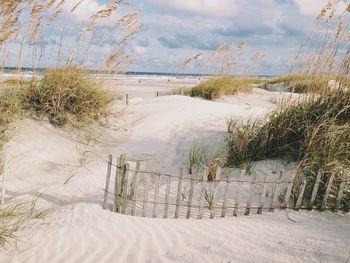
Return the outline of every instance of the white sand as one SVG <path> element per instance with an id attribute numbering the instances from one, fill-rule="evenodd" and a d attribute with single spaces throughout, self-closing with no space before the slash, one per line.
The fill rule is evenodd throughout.
<path id="1" fill-rule="evenodd" d="M 17 135 L 7 144 L 7 150 L 10 157 L 9 163 L 8 178 L 6 182 L 8 198 L 23 199 L 31 199 L 41 193 L 39 207 L 52 207 L 56 209 L 44 220 L 37 220 L 31 228 L 21 230 L 18 234 L 18 251 L 10 247 L 0 250 L 0 262 L 266 262 L 345 262 L 350 253 L 350 217 L 314 212 L 290 212 L 289 217 L 297 222 L 290 221 L 284 212 L 227 219 L 205 220 L 172 220 L 141 218 L 125 216 L 102 210 L 101 205 L 105 180 L 106 158 L 109 153 L 116 155 L 123 153 L 134 155 L 146 154 L 154 156 L 154 169 L 174 174 L 182 164 L 194 139 L 203 140 L 212 150 L 225 139 L 226 120 L 231 117 L 244 120 L 263 115 L 274 107 L 273 101 L 284 94 L 263 91 L 264 97 L 257 89 L 251 94 L 239 94 L 239 103 L 235 103 L 235 98 L 224 98 L 222 102 L 212 102 L 180 96 L 153 98 L 154 88 L 149 90 L 145 87 L 142 98 L 137 94 L 131 96 L 130 105 L 121 116 L 112 118 L 107 128 L 96 128 L 98 144 L 94 146 L 84 144 L 83 137 L 53 127 L 45 122 L 24 120 L 17 123 Z M 88 159 L 83 166 L 79 165 L 79 159 L 84 151 L 88 151 Z M 125 105 L 116 105 L 116 109 L 123 110 Z M 160 84 L 154 83 L 153 87 Z"/>

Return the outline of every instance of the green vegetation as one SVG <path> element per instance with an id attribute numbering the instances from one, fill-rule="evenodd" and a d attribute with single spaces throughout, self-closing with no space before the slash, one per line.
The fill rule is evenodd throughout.
<path id="1" fill-rule="evenodd" d="M 20 87 L 28 85 L 30 82 L 30 80 L 25 80 L 21 79 L 11 78 L 12 79 L 7 79 L 1 83 L 3 84 L 3 85 L 7 87 Z"/>
<path id="2" fill-rule="evenodd" d="M 9 128 L 11 123 L 24 114 L 29 115 L 34 113 L 38 116 L 46 118 L 54 125 L 61 126 L 67 124 L 74 126 L 80 126 L 88 124 L 95 120 L 102 118 L 108 115 L 109 111 L 109 104 L 117 97 L 102 89 L 95 80 L 89 78 L 86 72 L 82 70 L 74 68 L 49 69 L 41 80 L 32 80 L 25 85 L 20 87 L 6 87 L 0 90 L 0 154 L 3 147 L 9 137 Z"/>
<path id="3" fill-rule="evenodd" d="M 8 244 L 14 246 L 17 240 L 15 234 L 15 233 L 21 229 L 21 227 L 26 227 L 31 224 L 34 220 L 43 219 L 51 210 L 38 210 L 36 207 L 37 199 L 35 199 L 31 202 L 12 202 L 3 206 L 0 210 L 0 247 Z"/>
<path id="4" fill-rule="evenodd" d="M 290 92 L 299 93 L 305 93 L 316 92 L 320 93 L 324 91 L 328 88 L 328 80 L 331 79 L 330 76 L 316 75 L 293 75 L 289 76 L 281 76 L 275 79 L 268 82 L 266 83 L 269 84 L 278 84 L 283 83 L 287 85 L 288 87 L 286 91 Z M 338 78 L 334 77 L 335 81 Z"/>
<path id="5" fill-rule="evenodd" d="M 246 92 L 250 92 L 251 90 L 250 84 L 255 84 L 264 83 L 264 81 L 259 79 L 238 79 L 231 76 L 223 76 L 219 77 L 216 77 L 203 82 L 198 85 L 185 93 L 193 97 L 201 97 L 208 100 L 214 100 L 219 98 L 224 95 L 233 95 L 241 91 Z"/>
<path id="6" fill-rule="evenodd" d="M 242 165 L 242 163 L 274 158 L 284 158 L 298 163 L 298 177 L 306 176 L 309 181 L 314 181 L 318 172 L 323 171 L 322 181 L 326 182 L 332 173 L 336 173 L 336 180 L 341 181 L 341 171 L 350 167 L 350 91 L 345 88 L 314 95 L 310 95 L 306 100 L 294 103 L 288 103 L 282 104 L 279 108 L 268 115 L 264 121 L 251 121 L 246 124 L 231 121 L 229 125 L 231 133 L 227 139 L 228 154 L 227 165 L 234 166 Z M 321 198 L 325 191 L 325 184 L 322 184 L 318 193 L 318 200 L 321 201 Z M 311 195 L 312 187 L 306 189 L 305 195 Z"/>
<path id="7" fill-rule="evenodd" d="M 4 144 L 7 140 L 8 139 L 8 135 L 9 125 L 16 119 L 19 114 L 21 110 L 22 104 L 22 98 L 20 93 L 18 89 L 14 89 L 7 88 L 0 90 L 0 154 Z"/>
<path id="8" fill-rule="evenodd" d="M 193 142 L 188 155 L 188 160 L 186 164 L 187 169 L 190 174 L 193 174 L 195 170 L 195 169 L 199 169 L 203 167 L 206 163 L 208 158 L 207 155 L 207 148 L 203 145 L 200 143 L 196 141 L 197 142 Z"/>
<path id="9" fill-rule="evenodd" d="M 51 69 L 47 71 L 42 80 L 38 82 L 32 82 L 27 88 L 25 96 L 25 107 L 28 109 L 33 109 L 38 116 L 46 116 L 52 124 L 61 126 L 69 122 L 74 125 L 83 123 L 84 124 L 98 119 L 107 115 L 108 111 L 108 106 L 114 98 L 111 94 L 100 88 L 96 81 L 88 77 L 86 71 L 75 68 L 60 68 L 56 69 Z"/>

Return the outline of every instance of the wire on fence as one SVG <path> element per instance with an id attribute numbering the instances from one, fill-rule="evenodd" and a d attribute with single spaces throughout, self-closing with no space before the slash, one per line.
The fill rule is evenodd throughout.
<path id="1" fill-rule="evenodd" d="M 132 172 L 137 172 L 141 174 L 150 174 L 156 176 L 161 176 L 175 178 L 179 178 L 179 176 L 177 175 L 173 175 L 165 173 L 154 172 L 150 171 L 136 170 L 128 168 L 127 171 Z M 212 182 L 235 183 L 249 183 L 253 181 L 249 180 L 245 180 L 233 179 L 226 180 L 228 179 L 215 179 L 212 181 L 203 181 L 206 182 Z M 284 181 L 278 182 L 277 180 L 274 180 L 270 181 L 257 181 L 253 183 L 260 184 L 266 183 L 270 184 L 274 183 L 281 184 L 293 183 L 295 181 Z M 350 183 L 350 179 L 344 180 L 337 178 L 339 179 L 334 179 L 333 182 L 337 182 L 340 183 L 344 182 L 346 183 Z M 203 180 L 201 178 L 197 178 L 191 179 L 190 177 L 186 178 L 185 177 L 182 179 L 187 180 L 192 180 L 200 182 Z M 117 169 L 121 169 L 124 167 L 116 165 L 112 163 L 111 165 L 117 168 Z M 266 172 L 266 170 L 253 170 L 256 172 Z"/>

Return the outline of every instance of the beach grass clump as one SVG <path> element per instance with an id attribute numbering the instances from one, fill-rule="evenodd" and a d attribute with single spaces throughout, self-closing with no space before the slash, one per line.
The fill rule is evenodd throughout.
<path id="1" fill-rule="evenodd" d="M 9 128 L 11 123 L 16 120 L 16 119 L 20 114 L 22 106 L 22 97 L 21 93 L 19 89 L 11 88 L 0 89 L 0 153 L 2 152 L 2 148 L 9 138 Z"/>
<path id="2" fill-rule="evenodd" d="M 285 159 L 298 163 L 297 171 L 300 182 L 301 177 L 306 176 L 309 181 L 315 180 L 318 173 L 322 171 L 323 175 L 322 180 L 323 184 L 320 188 L 317 196 L 320 201 L 325 191 L 325 186 L 329 179 L 331 174 L 336 173 L 337 181 L 341 180 L 341 174 L 339 171 L 350 168 L 350 91 L 346 89 L 338 89 L 315 95 L 310 95 L 307 99 L 293 103 L 285 103 L 280 105 L 280 107 L 268 115 L 265 120 L 253 121 L 244 124 L 235 122 L 229 124 L 231 132 L 227 140 L 228 156 L 227 165 L 232 166 L 239 166 L 248 162 L 269 159 Z M 312 189 L 311 184 L 306 190 L 305 195 L 311 195 Z"/>
<path id="3" fill-rule="evenodd" d="M 31 80 L 27 80 L 19 78 L 10 78 L 5 80 L 1 83 L 6 87 L 23 87 L 29 84 Z"/>
<path id="4" fill-rule="evenodd" d="M 279 108 L 269 114 L 264 121 L 251 121 L 245 124 L 241 123 L 229 123 L 231 132 L 228 140 L 230 152 L 229 164 L 236 165 L 247 159 L 261 160 L 267 158 L 276 158 L 282 156 L 287 156 L 292 160 L 296 161 L 301 160 L 306 156 L 307 150 L 307 141 L 317 129 L 325 126 L 336 125 L 340 126 L 350 124 L 350 92 L 345 90 L 340 90 L 336 91 L 331 91 L 318 96 L 312 96 L 302 101 L 281 104 Z M 325 127 L 320 130 L 325 132 Z"/>
<path id="5" fill-rule="evenodd" d="M 3 205 L 0 208 L 0 247 L 7 245 L 16 246 L 17 238 L 16 234 L 22 227 L 26 227 L 31 225 L 35 220 L 39 220 L 44 218 L 53 210 L 43 210 L 37 208 L 37 198 L 32 201 L 28 202 L 29 201 L 13 201 Z"/>
<path id="6" fill-rule="evenodd" d="M 256 79 L 240 79 L 230 76 L 219 76 L 221 77 L 216 77 L 205 81 L 199 84 L 186 93 L 193 97 L 201 97 L 207 100 L 214 100 L 219 98 L 224 95 L 233 95 L 239 92 L 251 92 L 250 84 L 258 84 L 262 82 L 262 80 Z"/>
<path id="7" fill-rule="evenodd" d="M 108 114 L 108 107 L 113 100 L 114 96 L 100 87 L 99 83 L 95 80 L 89 77 L 86 71 L 76 68 L 66 67 L 68 68 L 57 68 L 47 70 L 44 76 L 41 80 L 32 82 L 26 89 L 25 103 L 25 107 L 33 110 L 38 116 L 46 116 L 53 125 L 61 126 L 68 123 L 75 125 L 85 124 L 98 119 L 104 117 Z"/>
<path id="8" fill-rule="evenodd" d="M 290 92 L 299 93 L 321 93 L 328 89 L 329 87 L 329 82 L 330 76 L 320 75 L 291 75 L 289 76 L 281 76 L 275 79 L 269 81 L 267 84 L 279 84 L 284 83 L 287 87 L 286 91 Z"/>
<path id="9" fill-rule="evenodd" d="M 189 174 L 194 174 L 194 173 L 196 169 L 200 169 L 204 167 L 206 163 L 208 158 L 207 147 L 201 143 L 197 141 L 196 141 L 194 142 L 193 142 L 189 151 L 188 156 L 187 163 L 185 164 Z"/>

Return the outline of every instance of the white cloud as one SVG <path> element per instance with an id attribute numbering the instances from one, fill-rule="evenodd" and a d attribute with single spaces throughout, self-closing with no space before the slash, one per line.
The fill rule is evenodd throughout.
<path id="1" fill-rule="evenodd" d="M 86 0 L 82 1 L 78 8 L 77 7 L 73 13 L 79 22 L 80 21 L 85 21 L 91 16 L 97 12 L 105 7 L 105 5 L 101 5 L 98 0 Z M 76 0 L 69 0 L 65 2 L 65 6 L 66 10 L 71 10 L 72 8 L 77 2 Z"/>
<path id="2" fill-rule="evenodd" d="M 144 55 L 147 51 L 148 50 L 144 47 L 139 46 L 135 46 L 134 49 L 135 53 L 139 55 Z"/>
<path id="3" fill-rule="evenodd" d="M 297 5 L 299 9 L 302 14 L 311 16 L 315 16 L 315 17 L 320 14 L 320 12 L 325 5 L 327 4 L 328 0 L 294 0 Z M 337 11 L 340 12 L 344 11 L 347 5 L 342 1 L 337 5 Z"/>
<path id="4" fill-rule="evenodd" d="M 237 4 L 232 0 L 166 0 L 168 1 L 160 0 L 148 0 L 151 2 L 166 6 L 176 10 L 194 13 L 207 16 L 223 17 L 237 14 L 239 8 Z"/>

